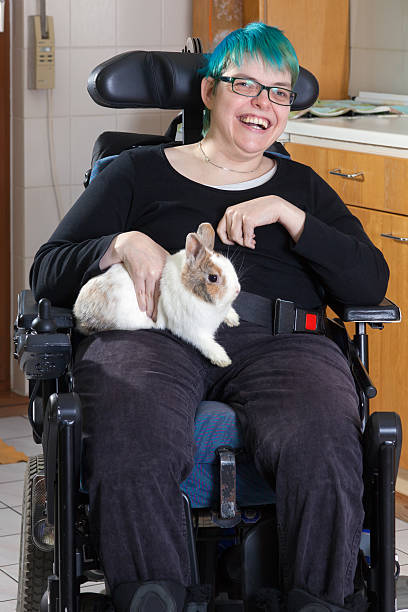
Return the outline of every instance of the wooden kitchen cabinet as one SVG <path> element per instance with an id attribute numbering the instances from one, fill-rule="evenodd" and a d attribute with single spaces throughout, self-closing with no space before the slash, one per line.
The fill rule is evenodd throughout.
<path id="1" fill-rule="evenodd" d="M 408 396 L 408 321 L 404 318 L 408 305 L 408 242 L 385 237 L 383 233 L 399 238 L 408 238 L 408 208 L 406 201 L 408 174 L 408 159 L 390 157 L 294 143 L 284 143 L 293 159 L 311 166 L 317 172 L 334 188 L 355 216 L 359 218 L 371 240 L 383 253 L 390 268 L 390 279 L 387 296 L 401 308 L 403 322 L 386 324 L 382 331 L 369 329 L 369 348 L 370 374 L 378 391 L 377 397 L 371 401 L 371 410 L 376 411 L 397 411 L 401 416 L 403 431 L 403 439 L 408 440 L 408 408 L 406 400 Z M 361 171 L 365 172 L 363 181 L 331 175 L 329 171 L 338 167 L 351 174 Z M 403 444 L 401 459 L 401 467 L 408 469 L 408 444 Z M 348 323 L 349 333 L 353 334 L 353 326 Z"/>
<path id="2" fill-rule="evenodd" d="M 312 72 L 318 78 L 320 89 L 320 99 L 342 99 L 348 97 L 349 63 L 349 0 L 282 0 L 243 0 L 245 24 L 251 21 L 261 21 L 281 29 L 292 43 L 297 55 L 300 64 Z"/>

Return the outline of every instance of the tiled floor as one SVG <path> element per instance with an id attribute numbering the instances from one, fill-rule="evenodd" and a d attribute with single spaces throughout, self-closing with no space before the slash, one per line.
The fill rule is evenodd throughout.
<path id="1" fill-rule="evenodd" d="M 21 510 L 24 475 L 27 463 L 18 463 L 7 465 L 0 465 L 0 612 L 14 612 L 16 607 L 17 589 Z M 0 438 L 8 444 L 14 446 L 17 450 L 25 452 L 29 456 L 41 454 L 41 446 L 35 444 L 32 439 L 31 428 L 27 419 L 22 416 L 0 418 Z M 396 541 L 402 575 L 408 575 L 408 523 L 396 519 Z M 87 583 L 82 590 L 98 591 L 103 589 L 103 585 Z"/>

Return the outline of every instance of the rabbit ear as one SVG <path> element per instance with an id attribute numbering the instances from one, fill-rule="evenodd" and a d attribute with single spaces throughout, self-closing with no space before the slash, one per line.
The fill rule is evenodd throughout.
<path id="1" fill-rule="evenodd" d="M 215 232 L 211 224 L 207 222 L 200 224 L 200 225 L 197 231 L 198 236 L 200 237 L 202 242 L 204 246 L 213 251 L 214 246 L 215 236 Z"/>
<path id="2" fill-rule="evenodd" d="M 189 233 L 186 238 L 186 242 L 185 247 L 187 260 L 192 261 L 200 261 L 205 255 L 205 247 L 202 242 L 200 237 L 195 233 Z"/>

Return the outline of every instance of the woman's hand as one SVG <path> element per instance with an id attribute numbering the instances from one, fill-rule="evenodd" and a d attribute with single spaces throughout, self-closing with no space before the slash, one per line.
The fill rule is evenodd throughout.
<path id="1" fill-rule="evenodd" d="M 140 309 L 155 321 L 157 317 L 157 308 L 160 291 L 160 280 L 168 252 L 147 235 L 137 231 L 130 231 L 118 235 L 112 242 L 108 250 L 99 262 L 102 270 L 116 263 L 122 262 L 125 266 L 134 283 L 137 300 Z"/>
<path id="2" fill-rule="evenodd" d="M 254 249 L 256 244 L 255 235 L 254 231 L 256 227 L 279 222 L 284 226 L 295 242 L 297 242 L 303 231 L 305 220 L 305 212 L 279 196 L 266 196 L 243 202 L 227 208 L 217 228 L 217 232 L 222 242 L 230 245 L 237 243 L 243 246 Z"/>

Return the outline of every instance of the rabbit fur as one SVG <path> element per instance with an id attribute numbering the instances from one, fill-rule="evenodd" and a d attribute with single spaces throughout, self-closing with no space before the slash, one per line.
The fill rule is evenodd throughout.
<path id="1" fill-rule="evenodd" d="M 214 340 L 214 334 L 223 321 L 230 327 L 239 325 L 239 316 L 231 305 L 241 289 L 234 267 L 228 258 L 213 251 L 215 235 L 213 227 L 208 223 L 202 223 L 196 233 L 189 233 L 186 238 L 185 249 L 168 256 L 162 273 L 156 323 L 138 307 L 133 281 L 122 263 L 112 265 L 107 271 L 89 280 L 81 289 L 74 305 L 74 313 L 78 330 L 83 334 L 111 330 L 166 329 L 195 347 L 216 366 L 225 367 L 231 364 L 231 360 L 222 346 Z"/>

